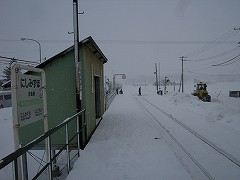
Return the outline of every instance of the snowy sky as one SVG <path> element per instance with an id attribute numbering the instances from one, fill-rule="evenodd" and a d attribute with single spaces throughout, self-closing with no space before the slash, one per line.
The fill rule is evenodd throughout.
<path id="1" fill-rule="evenodd" d="M 126 73 L 128 78 L 134 77 L 140 75 L 153 75 L 154 69 L 154 63 L 161 62 L 161 73 L 166 74 L 180 74 L 181 68 L 180 56 L 186 56 L 192 60 L 199 60 L 214 56 L 214 58 L 196 62 L 185 62 L 186 73 L 194 73 L 215 75 L 218 74 L 240 74 L 240 60 L 234 59 L 236 62 L 227 66 L 210 67 L 212 65 L 222 63 L 240 54 L 240 47 L 237 48 L 240 37 L 240 30 L 232 30 L 240 27 L 239 19 L 240 15 L 240 0 L 119 0 L 79 0 L 79 11 L 85 13 L 79 17 L 80 39 L 84 39 L 89 36 L 92 36 L 109 60 L 105 67 L 105 75 L 110 79 L 114 73 Z M 49 58 L 72 45 L 73 43 L 73 35 L 67 33 L 73 31 L 72 18 L 72 0 L 43 0 L 39 1 L 35 0 L 0 0 L 0 56 L 11 57 L 39 62 L 39 53 L 38 46 L 35 42 L 29 41 L 20 41 L 21 38 L 31 38 L 37 40 L 41 43 L 42 51 L 42 57 Z M 0 73 L 6 65 L 0 57 Z M 192 53 L 202 47 L 206 47 L 205 49 L 201 49 L 201 53 Z M 207 45 L 218 38 L 215 45 Z"/>

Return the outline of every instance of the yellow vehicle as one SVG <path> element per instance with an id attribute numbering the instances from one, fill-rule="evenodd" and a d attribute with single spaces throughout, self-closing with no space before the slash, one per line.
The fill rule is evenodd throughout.
<path id="1" fill-rule="evenodd" d="M 206 83 L 200 82 L 195 85 L 193 86 L 197 89 L 191 94 L 195 96 L 196 96 L 200 99 L 205 102 L 205 101 L 210 102 L 211 102 L 211 97 L 208 93 L 207 88 L 206 90 L 207 86 Z"/>

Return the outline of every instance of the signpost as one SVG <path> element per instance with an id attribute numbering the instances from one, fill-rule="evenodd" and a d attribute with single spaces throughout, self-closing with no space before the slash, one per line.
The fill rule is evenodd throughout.
<path id="1" fill-rule="evenodd" d="M 44 70 L 41 69 L 15 63 L 13 63 L 11 67 L 11 80 L 12 102 L 13 122 L 14 142 L 16 151 L 20 147 L 19 136 L 19 128 L 43 119 L 44 123 L 44 131 L 47 132 L 48 130 L 47 109 L 46 86 L 46 79 Z M 46 140 L 45 144 L 46 150 L 46 161 L 50 163 L 50 154 L 48 154 L 50 148 L 49 145 L 49 140 Z M 36 73 L 36 75 L 23 74 L 21 70 L 25 70 Z M 19 162 L 18 167 L 19 172 L 21 175 L 21 165 Z M 51 171 L 49 168 L 49 172 Z"/>
<path id="2" fill-rule="evenodd" d="M 41 69 L 19 64 L 14 63 L 11 68 L 11 74 L 12 104 L 14 129 L 15 149 L 19 149 L 19 128 L 37 121 L 44 119 L 44 131 L 47 132 L 48 130 L 47 112 L 46 93 L 46 87 L 45 72 Z M 31 72 L 35 72 L 37 75 L 22 74 L 20 70 L 27 70 Z"/>
<path id="3" fill-rule="evenodd" d="M 113 87 L 115 90 L 116 86 L 115 88 L 116 84 L 115 86 L 116 82 L 115 83 L 116 80 L 116 76 L 118 75 L 122 76 L 122 79 L 126 79 L 126 74 L 114 74 L 113 79 Z"/>

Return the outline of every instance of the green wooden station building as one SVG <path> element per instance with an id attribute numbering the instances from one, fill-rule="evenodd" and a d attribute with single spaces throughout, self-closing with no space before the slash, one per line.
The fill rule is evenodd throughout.
<path id="1" fill-rule="evenodd" d="M 67 118 L 72 116 L 77 113 L 77 103 L 76 88 L 75 71 L 74 50 L 73 46 L 48 59 L 36 67 L 42 69 L 46 72 L 47 94 L 48 125 L 50 129 L 56 126 Z M 95 42 L 92 37 L 89 37 L 79 42 L 79 60 L 81 63 L 81 82 L 82 90 L 81 109 L 85 109 L 85 119 L 87 123 L 87 142 L 95 130 L 99 121 L 104 113 L 104 65 L 108 60 Z M 39 121 L 26 126 L 25 126 L 20 129 L 20 143 L 25 144 L 37 137 L 43 133 L 43 121 Z M 57 150 L 65 141 L 60 135 L 65 133 L 64 130 L 53 137 L 53 143 Z M 76 124 L 71 127 L 75 128 Z"/>

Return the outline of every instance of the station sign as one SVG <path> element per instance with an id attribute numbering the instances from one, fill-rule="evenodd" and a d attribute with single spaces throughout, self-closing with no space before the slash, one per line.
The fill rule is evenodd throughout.
<path id="1" fill-rule="evenodd" d="M 24 126 L 43 119 L 44 112 L 43 111 L 43 100 L 42 83 L 41 78 L 40 76 L 30 75 L 18 73 L 16 94 L 17 96 L 17 116 L 18 122 L 20 126 Z"/>

